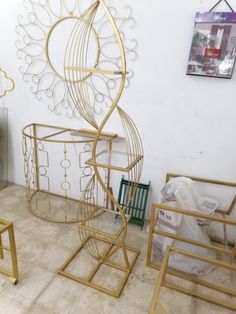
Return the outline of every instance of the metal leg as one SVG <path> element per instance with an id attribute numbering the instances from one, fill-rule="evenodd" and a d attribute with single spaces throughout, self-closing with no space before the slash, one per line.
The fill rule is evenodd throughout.
<path id="1" fill-rule="evenodd" d="M 0 258 L 3 259 L 4 255 L 3 250 L 10 252 L 11 260 L 12 271 L 8 271 L 8 270 L 1 268 L 0 269 L 0 273 L 5 275 L 9 277 L 9 279 L 13 284 L 17 284 L 19 277 L 16 248 L 14 232 L 13 224 L 4 220 L 0 219 L 0 224 L 2 227 L 0 235 Z M 8 233 L 9 241 L 9 247 L 4 245 L 3 245 L 1 236 L 3 232 L 7 232 Z"/>
<path id="2" fill-rule="evenodd" d="M 16 284 L 18 280 L 19 275 L 17 259 L 16 248 L 14 232 L 13 224 L 10 224 L 8 231 L 10 246 L 10 251 L 12 263 L 13 277 L 13 283 Z"/>
<path id="3" fill-rule="evenodd" d="M 4 257 L 3 249 L 2 244 L 3 246 L 2 242 L 2 238 L 0 233 L 0 259 L 3 259 Z"/>

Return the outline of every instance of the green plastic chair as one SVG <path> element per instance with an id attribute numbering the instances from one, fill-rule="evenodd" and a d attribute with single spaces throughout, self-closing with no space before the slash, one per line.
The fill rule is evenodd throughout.
<path id="1" fill-rule="evenodd" d="M 150 185 L 150 181 L 149 184 L 147 184 L 139 183 L 136 190 L 135 195 L 129 206 L 126 209 L 126 214 L 132 215 L 131 216 L 130 222 L 141 226 L 141 231 L 143 227 L 145 219 L 145 215 L 148 197 Z M 119 192 L 118 197 L 118 201 L 122 208 L 126 208 L 127 200 L 130 194 L 132 189 L 136 186 L 136 183 L 126 180 L 122 177 L 120 184 Z M 116 217 L 117 218 L 118 214 Z"/>

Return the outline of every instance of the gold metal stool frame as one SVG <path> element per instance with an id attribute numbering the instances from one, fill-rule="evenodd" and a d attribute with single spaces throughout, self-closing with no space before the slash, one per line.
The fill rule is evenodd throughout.
<path id="1" fill-rule="evenodd" d="M 168 247 L 164 256 L 160 270 L 158 279 L 153 295 L 151 305 L 149 311 L 150 314 L 159 313 L 156 310 L 160 297 L 160 292 L 162 287 L 173 289 L 177 291 L 200 299 L 211 303 L 217 305 L 222 306 L 228 309 L 236 311 L 236 303 L 231 303 L 221 300 L 215 298 L 208 295 L 194 291 L 172 283 L 169 283 L 166 278 L 167 273 L 178 277 L 178 273 L 169 272 L 168 267 L 168 261 L 170 256 L 174 254 L 178 254 L 204 262 L 233 271 L 236 271 L 236 265 L 232 265 L 224 262 L 213 259 L 207 258 L 203 256 L 197 254 L 191 253 L 181 249 L 172 247 Z M 194 282 L 202 286 L 227 295 L 231 296 L 236 297 L 236 291 L 231 289 L 227 289 L 222 287 L 199 279 L 192 276 L 179 276 L 180 278 Z"/>
<path id="2" fill-rule="evenodd" d="M 236 227 L 236 221 L 229 219 L 220 217 L 210 216 L 206 214 L 202 214 L 198 212 L 192 212 L 190 211 L 172 207 L 163 204 L 159 204 L 153 203 L 151 211 L 151 219 L 148 244 L 147 262 L 147 266 L 159 269 L 161 264 L 154 264 L 151 257 L 152 251 L 152 246 L 153 234 L 156 234 L 160 236 L 167 237 L 193 245 L 216 251 L 216 252 L 224 254 L 228 256 L 235 257 L 236 255 L 236 244 L 233 248 L 227 247 L 222 247 L 218 245 L 214 244 L 210 244 L 196 240 L 190 239 L 179 235 L 166 232 L 155 228 L 155 210 L 169 211 L 197 218 L 219 223 L 222 223 L 224 227 L 230 225 Z"/>
<path id="3" fill-rule="evenodd" d="M 7 221 L 2 219 L 0 219 L 0 259 L 4 259 L 4 250 L 10 252 L 12 265 L 12 271 L 6 270 L 7 269 L 0 268 L 0 273 L 1 273 L 9 277 L 9 279 L 13 284 L 17 284 L 19 278 L 18 265 L 17 260 L 16 247 L 14 233 L 13 223 Z M 4 232 L 8 232 L 9 244 L 9 246 L 7 246 L 3 245 L 2 240 L 2 235 Z"/>

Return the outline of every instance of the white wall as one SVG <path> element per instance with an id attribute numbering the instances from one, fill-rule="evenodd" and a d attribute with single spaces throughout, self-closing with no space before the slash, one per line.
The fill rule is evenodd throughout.
<path id="1" fill-rule="evenodd" d="M 151 201 L 156 200 L 167 171 L 176 172 L 231 181 L 236 181 L 236 148 L 235 141 L 236 125 L 235 121 L 236 113 L 236 72 L 231 80 L 185 76 L 196 11 L 206 11 L 217 1 L 185 0 L 178 1 L 154 0 L 145 1 L 129 0 L 134 10 L 137 24 L 133 33 L 139 44 L 138 52 L 139 56 L 134 66 L 135 76 L 123 97 L 123 108 L 132 116 L 140 131 L 143 141 L 145 153 L 145 162 L 142 180 L 145 182 L 151 180 L 152 184 L 152 190 Z M 79 128 L 84 122 L 67 120 L 64 116 L 58 116 L 47 109 L 47 104 L 36 100 L 23 80 L 18 70 L 19 62 L 16 56 L 15 42 L 16 38 L 15 27 L 17 23 L 17 17 L 22 11 L 22 0 L 17 0 L 0 1 L 0 40 L 1 44 L 0 55 L 0 65 L 14 78 L 16 85 L 15 91 L 6 98 L 3 105 L 9 108 L 9 180 L 19 184 L 24 184 L 23 163 L 21 148 L 21 128 L 29 123 L 38 122 Z"/>

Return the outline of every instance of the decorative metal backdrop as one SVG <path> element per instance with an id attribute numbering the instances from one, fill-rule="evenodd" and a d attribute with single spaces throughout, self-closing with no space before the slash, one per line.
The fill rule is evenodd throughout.
<path id="1" fill-rule="evenodd" d="M 21 62 L 20 71 L 25 82 L 29 84 L 30 90 L 38 100 L 46 99 L 48 103 L 48 108 L 58 114 L 65 114 L 69 118 L 79 118 L 79 113 L 70 97 L 63 74 L 56 68 L 49 51 L 54 32 L 57 28 L 67 24 L 69 20 L 75 23 L 80 17 L 86 5 L 94 1 L 88 0 L 25 0 L 24 5 L 27 12 L 24 16 L 19 16 L 16 31 L 19 37 L 16 43 L 17 51 L 17 55 Z M 96 44 L 99 45 L 95 59 L 95 66 L 100 67 L 113 66 L 118 69 L 122 61 L 120 56 L 113 54 L 113 47 L 116 42 L 114 32 L 110 33 L 107 28 L 108 22 L 104 13 L 99 16 L 96 16 L 93 22 L 92 35 Z M 134 27 L 135 23 L 131 7 L 125 6 L 118 10 L 113 5 L 116 1 L 110 0 L 108 4 L 109 9 L 115 21 L 124 45 L 124 49 L 129 61 L 134 61 L 137 56 L 136 50 L 137 46 L 137 40 L 128 38 L 129 29 Z M 92 94 L 91 109 L 95 114 L 101 114 L 103 104 L 110 106 L 112 102 L 111 92 L 116 89 L 117 83 L 116 77 L 111 77 L 107 80 L 100 76 L 96 78 L 94 75 L 83 81 Z M 133 74 L 132 70 L 129 68 L 125 86 L 127 87 Z M 59 52 L 60 47 L 53 47 L 53 49 Z M 66 52 L 62 50 L 62 55 Z"/>

